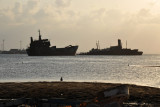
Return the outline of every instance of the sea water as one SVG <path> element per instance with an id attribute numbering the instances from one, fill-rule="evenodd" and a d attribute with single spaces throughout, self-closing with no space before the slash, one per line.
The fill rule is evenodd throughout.
<path id="1" fill-rule="evenodd" d="M 148 86 L 159 87 L 160 89 L 160 66 L 160 55 L 153 55 L 131 56 L 89 56 L 85 55 L 79 56 L 81 55 L 73 56 L 33 56 L 31 57 L 24 54 L 25 55 L 7 54 L 0 54 L 0 82 L 21 82 L 44 81 L 60 81 L 61 76 L 62 77 L 64 81 L 87 82 L 94 82 L 117 83 L 122 83 L 142 85 Z"/>

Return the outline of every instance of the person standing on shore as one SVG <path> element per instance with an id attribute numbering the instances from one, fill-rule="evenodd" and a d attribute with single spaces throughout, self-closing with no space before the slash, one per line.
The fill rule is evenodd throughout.
<path id="1" fill-rule="evenodd" d="M 61 76 L 60 81 L 63 81 L 63 78 Z"/>

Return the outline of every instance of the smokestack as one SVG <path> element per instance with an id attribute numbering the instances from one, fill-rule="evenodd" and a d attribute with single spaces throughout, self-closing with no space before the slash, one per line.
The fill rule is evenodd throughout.
<path id="1" fill-rule="evenodd" d="M 33 38 L 31 36 L 31 43 L 33 43 Z"/>
<path id="2" fill-rule="evenodd" d="M 118 39 L 118 47 L 122 48 L 122 44 L 120 39 Z"/>

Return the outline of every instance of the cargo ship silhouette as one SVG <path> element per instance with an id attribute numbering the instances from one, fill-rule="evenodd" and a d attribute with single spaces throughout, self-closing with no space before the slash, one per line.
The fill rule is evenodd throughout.
<path id="1" fill-rule="evenodd" d="M 112 46 L 109 48 L 104 49 L 100 49 L 99 42 L 96 43 L 97 49 L 93 49 L 95 48 L 91 49 L 89 52 L 85 52 L 78 54 L 81 55 L 141 55 L 144 53 L 142 51 L 138 51 L 138 49 L 132 49 L 134 50 L 130 49 L 127 49 L 127 46 L 126 48 L 122 48 L 122 44 L 120 39 L 118 39 L 118 46 Z"/>
<path id="2" fill-rule="evenodd" d="M 39 31 L 39 40 L 33 40 L 32 36 L 31 38 L 31 42 L 30 45 L 26 50 L 28 55 L 31 56 L 71 56 L 75 55 L 78 48 L 78 46 L 74 46 L 70 45 L 66 47 L 62 48 L 56 48 L 56 46 L 50 46 L 50 41 L 47 39 L 41 39 L 40 29 Z"/>

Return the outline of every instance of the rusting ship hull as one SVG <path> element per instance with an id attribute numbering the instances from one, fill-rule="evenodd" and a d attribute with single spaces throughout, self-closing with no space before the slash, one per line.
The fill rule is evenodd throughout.
<path id="1" fill-rule="evenodd" d="M 27 54 L 30 56 L 71 56 L 75 55 L 78 48 L 78 46 L 69 46 L 71 47 L 59 48 L 28 48 L 27 50 Z"/>

